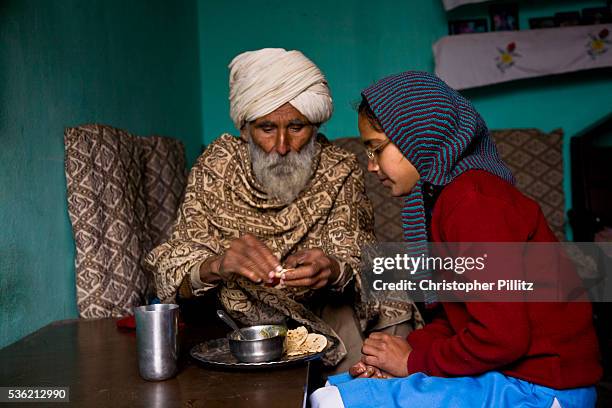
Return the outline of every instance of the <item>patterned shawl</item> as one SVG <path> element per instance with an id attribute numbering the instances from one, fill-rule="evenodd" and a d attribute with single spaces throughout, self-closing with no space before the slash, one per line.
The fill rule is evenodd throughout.
<path id="1" fill-rule="evenodd" d="M 501 160 L 484 121 L 470 102 L 434 75 L 423 72 L 410 71 L 387 77 L 365 89 L 362 93 L 381 125 L 385 133 L 415 167 L 420 175 L 420 180 L 405 199 L 402 215 L 403 230 L 405 241 L 412 243 L 411 248 L 416 253 L 427 253 L 427 231 L 423 193 L 424 183 L 442 187 L 464 172 L 471 169 L 485 170 L 511 183 L 515 181 L 511 172 Z M 434 301 L 434 295 L 430 293 L 425 295 L 428 303 Z M 430 272 L 422 271 L 415 276 L 421 278 Z"/>
<path id="2" fill-rule="evenodd" d="M 363 172 L 353 155 L 328 143 L 322 136 L 318 138 L 316 159 L 312 162 L 314 173 L 308 185 L 291 204 L 285 205 L 267 195 L 252 173 L 248 142 L 225 133 L 208 147 L 192 169 L 186 189 L 185 200 L 179 211 L 178 218 L 172 238 L 152 251 L 145 260 L 154 273 L 158 295 L 164 301 L 173 301 L 182 279 L 209 257 L 222 254 L 231 241 L 247 233 L 253 234 L 265 243 L 280 260 L 301 249 L 318 247 L 339 261 L 346 272 L 336 290 L 341 290 L 350 281 L 354 280 L 357 293 L 355 308 L 364 330 L 368 323 L 383 327 L 411 319 L 413 307 L 412 303 L 390 302 L 366 302 L 360 277 L 358 273 L 362 246 L 374 241 L 371 205 L 364 192 Z M 255 284 L 242 278 L 220 282 L 217 289 L 220 300 L 229 313 L 244 324 L 252 325 L 267 322 L 276 322 L 289 317 L 312 330 L 326 335 L 333 345 L 323 358 L 327 364 L 337 364 L 346 353 L 345 347 L 331 328 L 308 309 L 308 305 L 321 300 L 317 291 L 300 288 L 277 289 Z M 195 290 L 196 296 L 211 288 Z"/>

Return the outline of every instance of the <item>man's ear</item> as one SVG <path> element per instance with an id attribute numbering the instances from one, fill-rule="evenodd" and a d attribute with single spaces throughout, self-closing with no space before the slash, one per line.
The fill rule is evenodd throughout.
<path id="1" fill-rule="evenodd" d="M 249 125 L 248 123 L 244 123 L 240 130 L 240 136 L 243 140 L 248 142 L 250 137 Z"/>

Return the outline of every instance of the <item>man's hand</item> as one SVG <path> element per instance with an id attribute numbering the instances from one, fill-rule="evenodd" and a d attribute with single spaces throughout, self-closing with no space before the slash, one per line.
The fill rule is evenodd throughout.
<path id="1" fill-rule="evenodd" d="M 367 365 L 360 361 L 354 365 L 349 369 L 349 374 L 354 377 L 359 378 L 381 378 L 379 379 L 395 378 L 392 375 L 373 366 Z"/>
<path id="2" fill-rule="evenodd" d="M 288 257 L 285 263 L 285 268 L 294 270 L 285 272 L 281 278 L 281 282 L 287 286 L 292 286 L 296 287 L 301 286 L 310 287 L 314 289 L 320 289 L 335 281 L 338 277 L 340 270 L 338 262 L 332 258 L 328 257 L 321 249 L 317 248 L 300 251 Z"/>
<path id="3" fill-rule="evenodd" d="M 402 337 L 379 332 L 373 332 L 364 342 L 362 349 L 362 362 L 366 364 L 387 372 L 393 376 L 398 377 L 404 377 L 408 376 L 407 361 L 412 348 L 408 342 Z"/>
<path id="4" fill-rule="evenodd" d="M 224 279 L 228 279 L 232 274 L 241 275 L 254 282 L 260 283 L 264 281 L 271 282 L 269 276 L 270 272 L 281 271 L 280 261 L 273 254 L 266 245 L 250 234 L 245 235 L 232 241 L 229 248 L 219 260 L 216 266 L 212 268 L 212 273 L 217 275 Z"/>

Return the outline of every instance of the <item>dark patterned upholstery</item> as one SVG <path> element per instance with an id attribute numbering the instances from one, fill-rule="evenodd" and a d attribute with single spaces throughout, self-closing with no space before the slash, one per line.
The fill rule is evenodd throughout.
<path id="1" fill-rule="evenodd" d="M 545 133 L 537 129 L 510 129 L 491 132 L 501 157 L 514 174 L 517 188 L 540 205 L 549 225 L 559 240 L 565 240 L 564 227 L 565 223 L 564 208 L 563 172 L 562 148 L 563 132 L 559 129 L 549 133 Z"/>

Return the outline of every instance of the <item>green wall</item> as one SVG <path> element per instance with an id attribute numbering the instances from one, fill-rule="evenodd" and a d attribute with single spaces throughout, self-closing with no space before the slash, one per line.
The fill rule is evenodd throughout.
<path id="1" fill-rule="evenodd" d="M 332 138 L 357 134 L 356 117 L 353 105 L 359 98 L 359 91 L 383 76 L 408 69 L 433 70 L 431 47 L 434 41 L 446 33 L 445 16 L 440 0 L 385 0 L 373 2 L 369 0 L 312 0 L 308 2 L 290 2 L 282 0 L 242 0 L 239 7 L 222 0 L 199 0 L 202 86 L 202 114 L 205 144 L 209 142 L 225 131 L 235 132 L 229 116 L 228 89 L 228 65 L 232 58 L 240 52 L 267 47 L 276 47 L 301 50 L 321 68 L 327 77 L 333 94 L 335 107 L 334 116 L 322 131 Z M 227 24 L 217 24 L 223 20 Z"/>
<path id="2" fill-rule="evenodd" d="M 54 320 L 76 317 L 74 247 L 67 211 L 64 169 L 63 130 L 67 127 L 92 122 L 112 125 L 143 135 L 155 133 L 179 138 L 185 143 L 190 161 L 198 154 L 201 137 L 197 16 L 195 1 L 168 2 L 163 0 L 122 1 L 114 0 L 63 1 L 2 0 L 0 7 L 0 348 Z"/>
<path id="3" fill-rule="evenodd" d="M 202 112 L 204 140 L 207 144 L 223 131 L 234 131 L 229 115 L 227 66 L 233 57 L 243 51 L 266 47 L 278 47 L 301 50 L 321 67 L 330 82 L 335 102 L 335 114 L 324 130 L 331 138 L 357 134 L 356 117 L 351 103 L 359 99 L 359 91 L 374 81 L 389 74 L 411 69 L 433 71 L 432 43 L 447 33 L 447 19 L 488 17 L 487 4 L 466 6 L 447 13 L 442 9 L 441 0 L 385 0 L 374 2 L 367 0 L 313 0 L 308 3 L 279 0 L 242 0 L 239 7 L 222 0 L 199 0 L 202 86 Z M 573 134 L 612 111 L 612 78 L 610 70 L 518 81 L 464 92 L 473 101 L 491 128 L 518 127 L 537 127 L 547 131 L 561 126 L 569 134 Z M 556 11 L 580 10 L 584 7 L 605 5 L 605 1 L 554 0 L 521 2 L 521 26 L 527 28 L 528 17 L 552 15 Z"/>
<path id="4" fill-rule="evenodd" d="M 447 19 L 488 17 L 488 4 L 466 6 L 447 13 L 443 10 L 441 0 L 335 0 L 312 0 L 308 2 L 289 2 L 281 0 L 243 0 L 237 8 L 233 3 L 220 0 L 199 0 L 202 86 L 202 111 L 204 142 L 208 143 L 224 131 L 236 132 L 229 117 L 227 65 L 235 55 L 243 51 L 266 47 L 278 47 L 301 50 L 322 68 L 330 83 L 335 103 L 335 115 L 322 131 L 332 138 L 357 134 L 356 116 L 351 104 L 359 98 L 359 91 L 374 81 L 386 75 L 407 70 L 423 70 L 433 72 L 432 44 L 447 33 Z M 612 111 L 612 71 L 608 69 L 506 83 L 463 92 L 473 102 L 492 129 L 534 127 L 547 131 L 562 127 L 568 138 Z M 580 10 L 585 7 L 605 5 L 605 1 L 556 0 L 547 2 L 525 0 L 520 5 L 521 27 L 528 28 L 528 17 L 553 15 L 555 11 Z M 569 154 L 565 150 L 565 165 L 566 208 L 570 206 Z"/>

